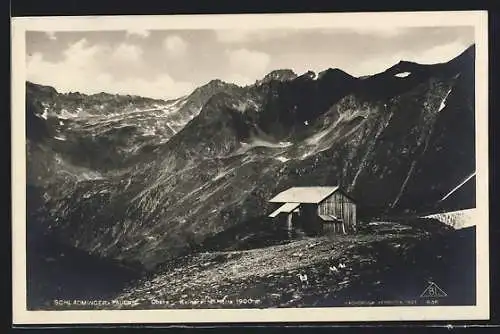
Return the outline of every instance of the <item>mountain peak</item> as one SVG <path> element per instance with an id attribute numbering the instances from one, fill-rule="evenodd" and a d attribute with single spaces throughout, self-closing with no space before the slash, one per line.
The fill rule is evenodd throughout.
<path id="1" fill-rule="evenodd" d="M 475 53 L 476 48 L 475 44 L 471 44 L 468 48 L 463 51 L 462 54 L 471 54 Z"/>
<path id="2" fill-rule="evenodd" d="M 228 84 L 220 79 L 214 79 L 210 81 L 206 84 L 209 86 L 221 86 L 226 85 Z"/>
<path id="3" fill-rule="evenodd" d="M 51 94 L 53 95 L 58 93 L 56 89 L 54 87 L 45 85 L 38 84 L 30 81 L 26 81 L 26 89 L 32 90 L 36 90 L 41 92 Z"/>
<path id="4" fill-rule="evenodd" d="M 474 57 L 475 51 L 475 44 L 471 44 L 470 46 L 465 49 L 460 53 L 456 56 L 448 61 L 441 62 L 439 63 L 427 64 L 415 62 L 416 61 L 401 60 L 386 71 L 393 69 L 410 68 L 419 68 L 428 67 L 433 65 L 437 65 L 450 63 L 459 62 L 466 58 L 470 57 Z"/>
<path id="5" fill-rule="evenodd" d="M 316 77 L 316 73 L 314 71 L 310 70 L 307 71 L 300 76 L 300 77 L 304 78 L 315 79 Z"/>
<path id="6" fill-rule="evenodd" d="M 461 53 L 447 63 L 453 63 L 457 64 L 464 63 L 473 63 L 473 61 L 475 57 L 476 49 L 475 44 L 471 44 L 471 45 L 462 51 Z"/>
<path id="7" fill-rule="evenodd" d="M 318 79 L 322 79 L 326 77 L 331 77 L 347 79 L 353 79 L 355 78 L 348 73 L 338 68 L 329 68 L 327 69 L 322 71 L 318 73 L 317 77 Z"/>
<path id="8" fill-rule="evenodd" d="M 203 85 L 196 88 L 191 94 L 191 96 L 194 95 L 198 95 L 200 94 L 210 96 L 212 95 L 212 93 L 220 91 L 231 85 L 232 84 L 230 84 L 219 79 L 215 79 L 211 80 L 207 83 Z"/>
<path id="9" fill-rule="evenodd" d="M 261 84 L 266 83 L 272 81 L 281 81 L 281 82 L 296 79 L 297 75 L 293 70 L 289 69 L 278 69 L 272 71 L 266 75 L 263 79 L 257 81 L 257 84 Z"/>

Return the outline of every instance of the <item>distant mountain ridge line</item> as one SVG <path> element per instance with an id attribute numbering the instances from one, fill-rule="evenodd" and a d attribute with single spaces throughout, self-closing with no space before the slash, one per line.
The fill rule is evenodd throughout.
<path id="1" fill-rule="evenodd" d="M 41 84 L 26 80 L 27 84 L 37 85 L 41 88 L 51 89 L 55 93 L 70 96 L 92 97 L 96 97 L 104 95 L 118 97 L 137 98 L 161 102 L 168 102 L 175 101 L 190 95 L 197 89 L 214 83 L 221 83 L 225 85 L 234 85 L 243 88 L 261 84 L 271 81 L 285 81 L 294 80 L 300 77 L 306 76 L 309 74 L 314 74 L 315 78 L 318 78 L 325 73 L 334 71 L 348 76 L 355 79 L 364 79 L 379 75 L 399 66 L 404 65 L 430 66 L 448 63 L 445 61 L 437 63 L 427 64 L 404 60 L 400 60 L 399 62 L 378 73 L 367 75 L 354 76 L 339 68 L 333 67 L 327 68 L 317 73 L 311 70 L 308 70 L 299 75 L 294 70 L 285 68 L 277 68 L 270 71 L 260 79 L 256 79 L 254 84 L 240 85 L 216 78 L 211 80 L 204 84 L 201 84 L 188 93 L 175 98 L 156 98 L 133 94 L 101 92 L 97 93 L 83 93 L 76 91 L 74 91 L 63 93 L 59 91 L 54 87 L 49 85 Z M 461 53 L 463 53 L 476 45 L 472 44 Z M 280 75 L 285 75 L 284 79 L 279 78 Z M 273 78 L 274 75 L 278 75 L 278 78 Z"/>

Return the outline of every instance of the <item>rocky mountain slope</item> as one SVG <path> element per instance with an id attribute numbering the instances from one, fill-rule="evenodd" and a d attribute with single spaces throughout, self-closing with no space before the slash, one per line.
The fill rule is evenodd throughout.
<path id="1" fill-rule="evenodd" d="M 80 107 L 61 107 L 74 97 L 57 94 L 45 87 L 28 85 L 27 101 L 28 141 L 28 198 L 30 231 L 44 231 L 70 245 L 100 256 L 129 262 L 152 268 L 193 248 L 199 249 L 206 241 L 229 229 L 249 224 L 256 227 L 266 225 L 265 216 L 271 208 L 266 202 L 272 195 L 291 186 L 340 184 L 358 201 L 361 217 L 404 214 L 435 209 L 441 198 L 475 170 L 474 136 L 474 46 L 456 58 L 444 64 L 424 65 L 403 61 L 383 72 L 369 77 L 356 78 L 338 69 L 329 69 L 317 75 L 311 72 L 298 76 L 288 72 L 273 74 L 251 86 L 240 87 L 216 81 L 179 100 L 161 102 L 134 98 L 127 105 L 138 103 L 141 107 L 124 107 L 114 100 L 101 109 L 87 101 L 108 101 L 90 96 L 80 111 L 91 114 L 67 119 L 63 109 L 70 113 Z M 474 193 L 463 203 L 448 203 L 444 210 L 475 206 Z M 108 110 L 109 105 L 118 106 L 119 112 Z"/>
<path id="2" fill-rule="evenodd" d="M 127 286 L 115 299 L 120 302 L 111 307 L 144 309 L 167 308 L 239 308 L 363 306 L 356 302 L 368 302 L 370 306 L 426 305 L 426 298 L 419 298 L 431 280 L 446 291 L 447 297 L 438 299 L 439 305 L 466 305 L 475 303 L 474 277 L 475 259 L 474 228 L 451 232 L 445 231 L 430 232 L 398 223 L 380 223 L 367 226 L 367 231 L 354 236 L 333 236 L 298 240 L 264 248 L 255 248 L 242 251 L 236 250 L 197 253 L 169 263 L 154 276 L 142 278 Z M 307 283 L 302 282 L 297 275 L 307 275 Z"/>
<path id="3" fill-rule="evenodd" d="M 127 167 L 138 161 L 133 158 L 139 156 L 143 160 L 150 148 L 166 142 L 199 113 L 202 107 L 211 96 L 219 92 L 239 88 L 236 86 L 223 83 L 219 80 L 214 80 L 203 86 L 198 88 L 189 95 L 168 101 L 132 96 L 114 95 L 103 93 L 88 95 L 77 93 L 60 94 L 54 88 L 26 82 L 28 140 L 42 141 L 56 154 L 63 156 L 72 164 L 100 171 L 108 171 Z M 32 159 L 35 163 L 38 159 Z"/>
<path id="4" fill-rule="evenodd" d="M 33 292 L 49 292 L 53 298 L 37 300 L 37 307 L 44 309 L 98 309 L 235 308 L 365 306 L 401 306 L 434 305 L 427 302 L 435 302 L 439 305 L 471 305 L 475 303 L 475 231 L 473 227 L 456 231 L 427 219 L 428 224 L 422 225 L 424 221 L 376 222 L 364 225 L 357 235 L 335 235 L 301 239 L 265 247 L 243 249 L 238 247 L 222 251 L 198 252 L 167 262 L 158 270 L 146 276 L 135 278 L 119 269 L 112 275 L 99 275 L 91 270 L 90 278 L 84 281 L 75 279 L 71 287 L 60 292 L 39 288 Z M 448 295 L 444 298 L 430 300 L 421 296 L 430 282 L 434 282 Z M 91 299 L 107 300 L 107 304 L 95 305 L 72 303 L 73 299 Z M 68 275 L 72 279 L 87 268 L 79 265 L 70 268 L 78 274 Z M 59 298 L 70 300 L 68 304 L 56 305 L 48 301 Z M 302 282 L 298 275 L 307 275 L 307 282 Z M 61 281 L 60 275 L 51 278 L 56 282 Z M 44 265 L 49 268 L 54 266 L 52 262 Z M 128 283 L 121 283 L 128 278 Z"/>

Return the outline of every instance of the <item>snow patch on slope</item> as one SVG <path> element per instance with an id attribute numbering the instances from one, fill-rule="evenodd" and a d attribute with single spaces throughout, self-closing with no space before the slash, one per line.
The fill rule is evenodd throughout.
<path id="1" fill-rule="evenodd" d="M 64 120 L 76 118 L 80 115 L 76 114 L 74 114 L 67 111 L 68 110 L 63 109 L 57 116 L 60 119 L 64 119 Z"/>
<path id="2" fill-rule="evenodd" d="M 402 78 L 409 76 L 412 73 L 410 72 L 401 72 L 394 75 L 394 76 Z"/>
<path id="3" fill-rule="evenodd" d="M 447 93 L 443 99 L 441 103 L 438 111 L 442 111 L 446 106 L 446 102 L 448 97 L 452 90 L 451 88 L 450 88 Z"/>
<path id="4" fill-rule="evenodd" d="M 293 145 L 291 142 L 279 142 L 275 143 L 264 140 L 257 138 L 256 138 L 247 143 L 248 142 L 241 142 L 242 148 L 247 148 L 247 149 L 255 147 L 261 147 L 280 148 L 284 148 L 289 147 Z"/>
<path id="5" fill-rule="evenodd" d="M 468 209 L 449 212 L 440 213 L 428 215 L 423 218 L 433 218 L 439 220 L 439 221 L 456 229 L 459 229 L 476 225 L 477 215 L 477 209 L 473 208 L 474 209 Z"/>
<path id="6" fill-rule="evenodd" d="M 39 116 L 42 118 L 46 120 L 48 119 L 48 108 L 45 107 L 43 113 Z"/>
<path id="7" fill-rule="evenodd" d="M 212 181 L 216 181 L 220 179 L 225 177 L 227 175 L 231 173 L 234 169 L 235 168 L 231 168 L 227 170 L 225 170 L 220 172 L 212 178 Z"/>
<path id="8" fill-rule="evenodd" d="M 444 196 L 440 201 L 443 201 L 450 196 L 459 189 L 467 182 L 472 178 L 474 177 L 476 173 L 474 172 L 468 176 L 455 187 Z"/>
<path id="9" fill-rule="evenodd" d="M 240 101 L 237 103 L 233 103 L 232 106 L 234 109 L 242 113 L 248 110 L 249 109 L 253 109 L 258 110 L 258 105 L 252 100 L 248 100 L 246 101 Z"/>
<path id="10" fill-rule="evenodd" d="M 290 159 L 283 156 L 279 156 L 275 157 L 275 159 L 281 162 L 286 162 L 290 160 Z"/>

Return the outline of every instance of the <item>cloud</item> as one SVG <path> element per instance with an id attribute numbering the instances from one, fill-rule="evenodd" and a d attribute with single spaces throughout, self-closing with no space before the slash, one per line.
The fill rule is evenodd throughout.
<path id="1" fill-rule="evenodd" d="M 138 60 L 143 52 L 138 47 L 128 44 L 122 44 L 117 49 L 96 45 L 91 45 L 84 39 L 70 45 L 63 53 L 63 60 L 56 62 L 52 62 L 45 59 L 42 53 L 36 52 L 27 58 L 27 80 L 37 83 L 52 86 L 61 92 L 77 91 L 89 94 L 104 92 L 120 94 L 126 94 L 165 99 L 177 97 L 187 94 L 194 88 L 190 82 L 180 82 L 175 80 L 166 73 L 157 76 L 153 78 L 145 78 L 131 77 L 118 79 L 108 71 L 119 60 L 125 65 Z"/>
<path id="2" fill-rule="evenodd" d="M 367 35 L 382 38 L 393 38 L 405 34 L 409 29 L 405 27 L 385 26 L 373 26 L 362 25 L 350 28 L 346 28 L 346 31 L 362 35 Z M 333 28 L 329 30 L 323 30 L 324 32 L 329 33 L 338 33 L 339 29 L 334 30 Z"/>
<path id="3" fill-rule="evenodd" d="M 137 27 L 135 28 L 130 28 L 126 31 L 126 35 L 129 36 L 134 36 L 142 38 L 145 38 L 149 37 L 151 31 Z"/>
<path id="4" fill-rule="evenodd" d="M 68 69 L 72 69 L 79 72 L 82 68 L 98 68 L 98 64 L 97 60 L 98 56 L 104 52 L 104 50 L 102 47 L 95 45 L 89 45 L 88 41 L 84 38 L 72 44 L 63 52 L 64 60 L 64 64 L 67 64 Z M 72 72 L 68 72 L 64 75 L 66 75 Z"/>
<path id="5" fill-rule="evenodd" d="M 458 40 L 450 43 L 435 46 L 431 48 L 418 51 L 402 51 L 387 55 L 388 54 L 375 55 L 364 61 L 358 63 L 354 62 L 349 63 L 344 69 L 350 74 L 355 76 L 370 75 L 382 72 L 402 60 L 406 61 L 410 61 L 422 64 L 433 64 L 447 62 L 451 60 L 463 52 L 469 45 L 467 42 Z"/>
<path id="6" fill-rule="evenodd" d="M 227 80 L 237 84 L 244 85 L 252 83 L 261 78 L 267 73 L 271 58 L 268 54 L 262 52 L 240 48 L 241 49 L 227 50 L 226 54 L 228 58 L 228 62 L 230 75 L 228 76 Z"/>
<path id="7" fill-rule="evenodd" d="M 401 56 L 398 54 L 394 54 L 389 56 L 384 55 L 371 57 L 365 61 L 357 62 L 356 61 L 350 62 L 341 69 L 354 76 L 360 76 L 377 74 L 386 70 L 390 67 L 394 65 L 401 60 Z"/>
<path id="8" fill-rule="evenodd" d="M 230 74 L 224 77 L 224 81 L 235 84 L 241 86 L 245 86 L 254 84 L 257 80 L 254 78 L 243 75 L 236 73 L 233 74 Z"/>
<path id="9" fill-rule="evenodd" d="M 140 60 L 142 56 L 143 52 L 142 49 L 135 45 L 123 43 L 113 50 L 111 55 L 113 59 L 120 61 L 129 62 L 136 62 Z"/>
<path id="10" fill-rule="evenodd" d="M 244 43 L 254 41 L 261 42 L 276 39 L 284 38 L 288 36 L 292 33 L 289 29 L 264 29 L 255 30 L 243 29 L 233 29 L 229 30 L 216 30 L 215 32 L 217 40 L 222 43 Z"/>
<path id="11" fill-rule="evenodd" d="M 195 88 L 191 83 L 185 82 L 180 82 L 176 81 L 167 74 L 161 74 L 152 80 L 148 80 L 143 78 L 130 78 L 118 81 L 114 80 L 113 77 L 108 74 L 99 74 L 96 78 L 97 87 L 103 87 L 103 89 L 95 89 L 95 93 L 102 91 L 114 93 L 134 95 L 164 99 L 175 98 L 188 94 Z"/>
<path id="12" fill-rule="evenodd" d="M 435 63 L 446 62 L 454 58 L 464 51 L 470 44 L 465 41 L 460 41 L 459 40 L 446 44 L 438 45 L 429 49 L 425 50 L 418 54 L 412 55 L 407 55 L 407 60 L 413 61 L 424 64 L 431 64 Z"/>
<path id="13" fill-rule="evenodd" d="M 57 40 L 57 38 L 54 31 L 49 31 L 45 32 L 50 40 Z"/>
<path id="14" fill-rule="evenodd" d="M 165 49 L 169 55 L 175 58 L 178 58 L 183 56 L 186 54 L 188 46 L 187 42 L 185 41 L 180 37 L 176 35 L 173 35 L 166 37 L 163 42 L 163 45 Z"/>

